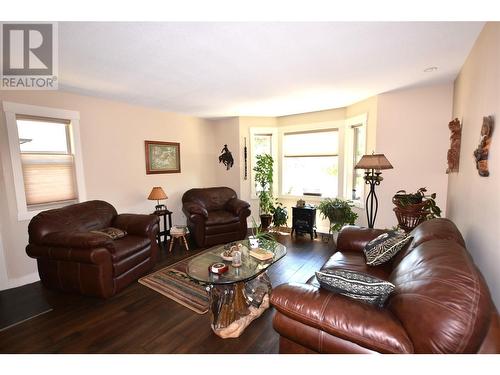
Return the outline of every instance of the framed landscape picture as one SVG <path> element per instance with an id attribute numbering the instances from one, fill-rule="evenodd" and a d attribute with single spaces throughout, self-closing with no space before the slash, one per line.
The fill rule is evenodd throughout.
<path id="1" fill-rule="evenodd" d="M 181 173 L 180 160 L 180 144 L 172 142 L 150 141 L 145 140 L 146 174 L 174 173 Z"/>

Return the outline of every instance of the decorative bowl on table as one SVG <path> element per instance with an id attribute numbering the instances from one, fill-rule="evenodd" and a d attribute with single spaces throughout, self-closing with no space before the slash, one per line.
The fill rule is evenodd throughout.
<path id="1" fill-rule="evenodd" d="M 238 250 L 238 245 L 237 247 L 235 243 L 234 245 L 228 246 L 224 246 L 224 250 L 221 254 L 222 259 L 226 261 L 232 261 L 234 252 Z"/>
<path id="2" fill-rule="evenodd" d="M 226 251 L 225 251 L 220 254 L 222 259 L 226 261 L 230 261 L 231 262 L 233 260 L 233 256 L 231 255 L 226 255 Z"/>
<path id="3" fill-rule="evenodd" d="M 220 255 L 223 260 L 228 261 L 234 261 L 233 256 L 236 251 L 240 251 L 240 256 L 244 255 L 248 252 L 248 248 L 242 244 L 238 243 L 237 245 L 228 246 L 224 246 L 224 250 Z"/>

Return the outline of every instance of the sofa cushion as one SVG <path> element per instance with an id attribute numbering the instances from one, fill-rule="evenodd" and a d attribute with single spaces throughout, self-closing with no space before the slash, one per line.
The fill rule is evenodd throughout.
<path id="1" fill-rule="evenodd" d="M 371 266 L 380 265 L 387 262 L 401 250 L 411 238 L 408 234 L 398 231 L 390 231 L 382 234 L 368 243 L 365 247 L 363 251 L 366 259 L 366 263 Z"/>
<path id="2" fill-rule="evenodd" d="M 397 287 L 389 300 L 387 306 L 403 324 L 418 353 L 469 353 L 476 352 L 486 334 L 493 308 L 487 285 L 464 248 L 454 240 L 437 239 L 424 242 L 406 255 L 395 268 L 389 280 Z"/>
<path id="3" fill-rule="evenodd" d="M 337 269 L 335 270 L 325 270 L 316 272 L 316 277 L 321 287 L 326 289 L 346 296 L 355 299 L 382 307 L 389 294 L 394 290 L 395 286 L 389 282 L 363 273 L 347 270 Z"/>
<path id="4" fill-rule="evenodd" d="M 115 250 L 112 254 L 112 259 L 113 263 L 120 261 L 132 255 L 150 245 L 150 239 L 145 237 L 141 237 L 132 235 L 128 235 L 120 239 L 113 241 L 113 245 Z"/>
<path id="5" fill-rule="evenodd" d="M 223 210 L 216 210 L 212 211 L 208 211 L 208 217 L 206 221 L 206 226 L 221 225 L 225 224 L 236 223 L 240 221 L 239 216 L 235 216 L 232 212 Z"/>
<path id="6" fill-rule="evenodd" d="M 354 251 L 345 251 L 341 252 L 337 252 L 329 258 L 329 259 L 320 270 L 331 269 L 346 269 L 364 273 L 385 280 L 389 280 L 389 277 L 392 270 L 392 267 L 390 262 L 377 266 L 369 266 L 366 264 L 364 255 L 362 252 Z"/>
<path id="7" fill-rule="evenodd" d="M 228 201 L 232 199 L 237 198 L 236 192 L 232 189 L 227 187 L 212 187 L 210 188 L 194 188 L 187 191 L 183 194 L 182 201 L 183 204 L 192 201 L 201 203 L 208 211 L 217 210 L 223 210 Z"/>
<path id="8" fill-rule="evenodd" d="M 41 243 L 43 237 L 49 233 L 65 231 L 74 231 L 87 232 L 110 226 L 113 219 L 117 214 L 115 208 L 107 202 L 96 200 L 84 202 L 70 205 L 60 208 L 43 211 L 37 215 L 30 221 L 28 229 L 30 243 Z"/>
<path id="9" fill-rule="evenodd" d="M 117 261 L 113 262 L 113 270 L 114 278 L 130 270 L 145 260 L 150 258 L 152 251 L 151 247 L 146 247 L 134 253 L 127 257 Z"/>
<path id="10" fill-rule="evenodd" d="M 438 239 L 446 239 L 454 242 L 465 248 L 466 247 L 465 242 L 461 234 L 453 222 L 448 219 L 443 218 L 434 219 L 425 221 L 415 228 L 409 235 L 413 237 L 409 245 L 402 249 L 393 259 L 393 266 L 395 267 L 400 263 L 402 259 L 409 255 L 413 250 L 425 242 Z"/>
<path id="11" fill-rule="evenodd" d="M 207 226 L 205 232 L 206 236 L 210 236 L 231 233 L 237 233 L 241 232 L 241 226 L 240 221 L 236 223 L 217 225 Z M 235 240 L 228 240 L 222 242 L 228 242 L 233 241 Z"/>
<path id="12" fill-rule="evenodd" d="M 455 242 L 465 248 L 465 242 L 461 234 L 453 222 L 448 219 L 442 218 L 438 219 L 425 221 L 414 229 L 410 234 L 413 238 L 411 245 L 412 249 L 427 241 L 438 239 L 446 239 Z"/>
<path id="13" fill-rule="evenodd" d="M 318 352 L 336 352 L 331 350 L 338 345 L 322 345 L 332 340 L 328 336 L 336 337 L 342 340 L 346 340 L 346 345 L 339 344 L 345 348 L 348 342 L 352 343 L 351 347 L 359 345 L 357 352 L 363 352 L 376 351 L 384 353 L 413 353 L 412 344 L 401 324 L 391 312 L 368 304 L 354 302 L 345 296 L 331 293 L 321 288 L 310 285 L 294 283 L 280 285 L 274 289 L 271 298 L 271 303 L 278 311 L 275 317 L 274 326 L 281 335 L 293 340 Z M 308 334 L 311 328 L 319 329 L 314 336 Z M 289 319 L 285 321 L 277 322 L 279 314 Z"/>

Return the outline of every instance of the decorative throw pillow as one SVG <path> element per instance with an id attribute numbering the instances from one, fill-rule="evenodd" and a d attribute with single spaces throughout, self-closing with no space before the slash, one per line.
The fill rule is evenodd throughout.
<path id="1" fill-rule="evenodd" d="M 388 261 L 400 251 L 413 237 L 404 232 L 398 231 L 390 231 L 379 236 L 368 243 L 363 250 L 366 260 L 366 264 L 372 266 L 383 264 Z"/>
<path id="2" fill-rule="evenodd" d="M 98 230 L 96 230 L 90 231 L 93 233 L 102 234 L 107 236 L 113 240 L 119 239 L 125 237 L 127 234 L 127 232 L 123 230 L 116 228 L 112 227 L 109 227 Z"/>
<path id="3" fill-rule="evenodd" d="M 387 298 L 395 287 L 392 283 L 366 274 L 354 271 L 338 269 L 332 270 L 325 269 L 316 272 L 316 277 L 319 282 L 321 287 L 326 289 L 346 296 L 352 298 L 382 307 Z"/>

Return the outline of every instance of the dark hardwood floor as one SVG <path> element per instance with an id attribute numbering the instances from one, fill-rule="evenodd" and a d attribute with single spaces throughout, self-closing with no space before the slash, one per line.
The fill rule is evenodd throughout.
<path id="1" fill-rule="evenodd" d="M 199 315 L 170 299 L 138 283 L 133 283 L 121 293 L 107 300 L 96 299 L 46 290 L 39 282 L 30 285 L 30 292 L 39 294 L 53 307 L 52 311 L 0 332 L 0 353 L 278 353 L 278 335 L 272 328 L 273 307 L 269 309 L 246 329 L 242 336 L 236 339 L 221 339 L 212 333 L 208 314 Z M 270 267 L 269 274 L 274 286 L 287 282 L 304 282 L 313 275 L 333 252 L 333 244 L 322 242 L 321 236 L 312 241 L 306 236 L 291 239 L 289 235 L 280 235 L 278 239 L 287 247 L 287 255 L 277 263 Z M 178 247 L 170 254 L 163 248 L 156 269 L 162 268 L 187 256 L 184 250 Z M 202 250 L 193 250 L 188 255 L 192 255 Z"/>

